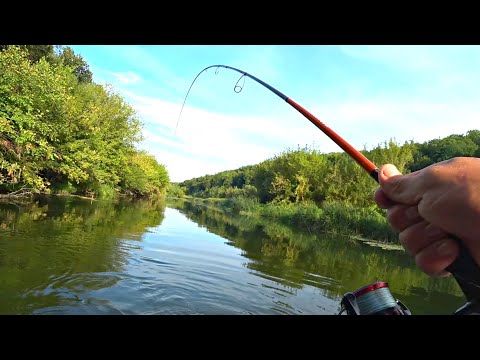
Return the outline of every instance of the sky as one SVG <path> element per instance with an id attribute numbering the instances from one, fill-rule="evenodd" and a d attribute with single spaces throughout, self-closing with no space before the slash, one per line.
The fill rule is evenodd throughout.
<path id="1" fill-rule="evenodd" d="M 258 163 L 288 150 L 307 147 L 325 153 L 342 151 L 338 146 L 296 110 L 279 97 L 253 80 L 229 69 L 221 68 L 217 71 L 213 68 L 201 73 L 188 92 L 193 80 L 207 66 L 219 64 L 235 67 L 264 81 L 295 101 L 359 150 L 370 149 L 391 139 L 401 144 L 410 140 L 422 142 L 480 128 L 480 46 L 401 45 L 138 45 L 68 45 L 88 63 L 95 82 L 112 87 L 136 112 L 143 125 L 143 140 L 138 146 L 156 157 L 157 161 L 165 166 L 172 182 L 176 182 Z"/>

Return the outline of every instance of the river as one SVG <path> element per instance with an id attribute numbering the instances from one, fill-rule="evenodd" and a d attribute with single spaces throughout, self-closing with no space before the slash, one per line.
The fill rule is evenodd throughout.
<path id="1" fill-rule="evenodd" d="M 387 281 L 394 297 L 401 300 L 414 314 L 450 314 L 466 302 L 453 278 L 433 279 L 420 272 L 406 253 L 400 250 L 387 250 L 332 234 L 314 234 L 270 221 L 229 215 L 214 209 L 179 200 L 147 201 L 99 201 L 68 197 L 45 197 L 28 204 L 0 203 L 0 314 L 207 314 L 263 314 L 330 315 L 338 313 L 343 294 L 377 281 Z"/>

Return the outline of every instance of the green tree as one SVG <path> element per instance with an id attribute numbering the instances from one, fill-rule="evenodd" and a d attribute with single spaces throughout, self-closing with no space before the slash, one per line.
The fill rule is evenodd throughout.
<path id="1" fill-rule="evenodd" d="M 73 78 L 67 69 L 51 66 L 44 57 L 35 63 L 29 62 L 27 50 L 18 47 L 10 46 L 0 53 L 0 113 L 3 117 L 1 133 L 5 133 L 8 141 L 4 143 L 4 154 L 6 150 L 11 156 L 2 162 L 0 170 L 7 173 L 7 182 L 14 183 L 18 182 L 39 190 L 45 190 L 49 184 L 39 175 L 45 163 L 56 156 L 55 145 L 65 128 L 65 106 L 71 96 L 70 90 L 74 85 Z"/>
<path id="2" fill-rule="evenodd" d="M 169 177 L 164 165 L 158 163 L 153 156 L 144 151 L 131 153 L 123 177 L 124 186 L 128 191 L 137 196 L 143 196 L 149 194 L 165 195 L 169 182 Z"/>
<path id="3" fill-rule="evenodd" d="M 59 58 L 63 65 L 72 68 L 73 72 L 77 78 L 80 83 L 91 83 L 92 81 L 93 75 L 89 68 L 88 63 L 84 60 L 82 56 L 75 54 L 73 50 L 69 47 L 62 47 L 59 56 Z"/>
<path id="4" fill-rule="evenodd" d="M 414 157 L 414 161 L 409 166 L 410 171 L 415 171 L 430 165 L 434 163 L 439 162 L 460 156 L 474 156 L 478 151 L 478 146 L 474 141 L 476 133 L 473 133 L 469 136 L 454 134 L 441 139 L 435 139 L 418 145 L 418 149 Z"/>
<path id="5" fill-rule="evenodd" d="M 309 179 L 302 175 L 297 175 L 295 179 L 299 182 L 298 183 L 295 189 L 294 196 L 295 194 L 295 202 L 301 202 L 305 199 L 309 192 Z"/>
<path id="6" fill-rule="evenodd" d="M 292 183 L 286 178 L 282 175 L 276 174 L 271 184 L 272 192 L 274 197 L 273 201 L 280 203 L 286 203 L 290 202 L 294 194 L 293 187 Z"/>
<path id="7" fill-rule="evenodd" d="M 31 62 L 35 63 L 39 61 L 43 58 L 50 62 L 54 61 L 55 55 L 55 45 L 15 45 L 27 51 L 27 57 Z M 16 46 L 14 45 L 0 45 L 0 51 L 4 50 L 11 46 Z"/>
<path id="8" fill-rule="evenodd" d="M 134 148 L 141 139 L 141 124 L 133 108 L 109 87 L 99 85 L 88 81 L 88 76 L 79 81 L 77 76 L 83 72 L 75 74 L 72 65 L 64 65 L 65 59 L 77 60 L 80 67 L 85 65 L 80 57 L 76 57 L 68 48 L 63 50 L 64 60 L 49 62 L 45 56 L 34 62 L 30 61 L 26 47 L 7 46 L 0 53 L 0 155 L 0 191 L 7 192 L 25 185 L 35 191 L 49 192 L 52 188 L 73 191 L 79 194 L 93 196 L 100 193 L 128 191 L 137 195 L 164 194 L 168 183 L 168 174 L 164 166 L 160 164 L 151 156 Z M 134 176 L 130 174 L 133 167 L 142 180 L 135 183 Z"/>
<path id="9" fill-rule="evenodd" d="M 466 136 L 476 144 L 477 148 L 473 155 L 473 156 L 478 157 L 480 157 L 480 131 L 478 130 L 471 130 L 467 132 Z"/>

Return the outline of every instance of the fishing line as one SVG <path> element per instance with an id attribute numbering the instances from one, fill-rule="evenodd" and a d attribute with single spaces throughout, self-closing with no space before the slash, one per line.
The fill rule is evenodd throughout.
<path id="1" fill-rule="evenodd" d="M 245 83 L 245 75 L 242 75 L 237 82 L 234 88 L 234 90 L 236 93 L 240 93 L 243 89 L 243 87 Z M 239 86 L 238 84 L 242 79 L 242 77 L 244 81 L 243 82 L 242 86 Z M 238 89 L 240 90 L 237 90 Z"/>
<path id="2" fill-rule="evenodd" d="M 176 131 L 177 131 L 181 115 L 188 96 L 194 83 L 201 74 L 211 68 L 216 67 L 215 71 L 215 75 L 218 75 L 219 71 L 220 68 L 223 67 L 230 68 L 230 67 L 223 65 L 212 65 L 214 66 L 209 66 L 200 71 L 194 79 L 191 84 L 184 99 L 179 115 L 177 121 L 174 133 L 174 137 L 176 135 Z M 240 93 L 243 89 L 245 82 L 245 77 L 248 73 L 244 73 L 239 79 L 235 85 L 234 88 L 234 92 L 236 93 Z M 242 86 L 238 85 L 242 79 L 243 77 L 243 82 Z"/>

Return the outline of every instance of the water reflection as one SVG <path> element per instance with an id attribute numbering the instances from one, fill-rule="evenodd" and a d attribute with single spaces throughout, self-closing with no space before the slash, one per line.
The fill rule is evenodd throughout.
<path id="1" fill-rule="evenodd" d="M 160 225 L 164 217 L 165 203 L 156 201 L 138 203 L 130 201 L 106 202 L 67 197 L 39 197 L 32 203 L 19 205 L 15 204 L 0 204 L 0 313 L 4 314 L 15 313 L 20 314 L 29 313 L 34 309 L 56 305 L 77 302 L 80 294 L 86 289 L 91 290 L 113 286 L 118 279 L 115 273 L 120 272 L 128 261 L 129 253 L 145 231 L 146 227 Z M 117 241 L 123 239 L 130 241 Z"/>
<path id="2" fill-rule="evenodd" d="M 417 269 L 411 257 L 401 250 L 385 250 L 335 235 L 323 234 L 316 235 L 300 229 L 293 229 L 284 225 L 269 221 L 236 216 L 229 216 L 223 212 L 211 208 L 200 203 L 171 198 L 167 204 L 180 210 L 185 216 L 216 234 L 229 239 L 230 245 L 242 248 L 244 256 L 252 260 L 246 265 L 257 272 L 258 276 L 269 278 L 291 290 L 303 288 L 305 284 L 321 289 L 320 293 L 331 299 L 340 300 L 344 293 L 377 281 L 388 281 L 392 294 L 406 304 L 414 314 L 451 314 L 465 302 L 461 291 L 453 278 L 433 279 L 424 274 Z"/>
<path id="3" fill-rule="evenodd" d="M 316 235 L 269 221 L 229 215 L 208 207 L 178 200 L 134 201 L 123 200 L 106 202 L 64 197 L 44 197 L 27 204 L 0 204 L 0 314 L 336 314 L 339 309 L 339 302 L 344 293 L 378 280 L 388 281 L 393 294 L 409 307 L 414 314 L 450 314 L 464 303 L 462 293 L 453 279 L 432 279 L 420 272 L 403 251 L 387 251 L 333 235 Z"/>

